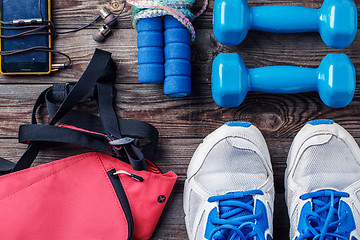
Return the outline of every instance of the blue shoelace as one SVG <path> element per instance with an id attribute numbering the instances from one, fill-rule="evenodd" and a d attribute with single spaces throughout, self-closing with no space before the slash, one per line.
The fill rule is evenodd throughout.
<path id="1" fill-rule="evenodd" d="M 263 195 L 263 192 L 260 190 L 250 190 L 252 191 L 230 193 L 223 195 L 210 197 L 208 200 L 210 202 L 219 202 L 219 217 L 215 219 L 210 219 L 210 221 L 213 225 L 218 226 L 212 232 L 209 239 L 214 240 L 244 240 L 253 239 L 257 236 L 259 240 L 264 240 L 264 233 L 256 224 L 256 220 L 261 217 L 261 213 L 254 214 L 254 200 L 253 195 Z"/>
<path id="2" fill-rule="evenodd" d="M 331 190 L 321 190 L 321 191 L 309 193 L 303 195 L 299 198 L 303 200 L 312 199 L 313 206 L 312 212 L 306 215 L 306 224 L 307 228 L 305 232 L 300 235 L 297 239 L 299 240 L 310 239 L 314 240 L 337 239 L 342 239 L 346 240 L 342 233 L 338 231 L 338 227 L 340 223 L 345 219 L 346 214 L 340 217 L 338 215 L 338 210 L 340 198 L 345 197 L 349 197 L 349 194 L 344 192 L 339 192 Z"/>

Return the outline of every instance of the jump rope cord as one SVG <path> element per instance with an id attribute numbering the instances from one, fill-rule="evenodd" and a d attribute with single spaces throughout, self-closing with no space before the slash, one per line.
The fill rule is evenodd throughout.
<path id="1" fill-rule="evenodd" d="M 133 6 L 132 9 L 133 13 L 132 18 L 132 24 L 135 29 L 138 21 L 143 18 L 160 17 L 158 16 L 170 15 L 177 19 L 180 22 L 190 31 L 191 35 L 191 42 L 195 42 L 195 30 L 192 24 L 192 21 L 203 13 L 206 9 L 208 5 L 208 0 L 204 0 L 203 5 L 199 12 L 194 15 L 191 11 L 190 7 L 191 8 L 195 2 L 195 0 L 126 0 L 127 3 Z"/>

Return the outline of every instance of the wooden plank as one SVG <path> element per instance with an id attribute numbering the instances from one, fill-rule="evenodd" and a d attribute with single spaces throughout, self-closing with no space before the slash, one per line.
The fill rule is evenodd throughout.
<path id="1" fill-rule="evenodd" d="M 173 171 L 179 176 L 179 181 L 181 182 L 185 181 L 186 177 L 187 167 L 191 159 L 193 154 L 198 146 L 202 142 L 202 138 L 187 139 L 177 138 L 160 138 L 159 144 L 159 148 L 156 155 L 153 160 L 164 172 Z M 66 144 L 44 144 L 41 152 L 34 164 L 34 166 L 55 160 L 91 151 L 93 150 Z M 283 159 L 280 158 L 285 157 L 290 146 L 291 141 L 287 141 L 275 139 L 268 139 L 273 143 L 277 143 L 269 146 L 274 165 L 274 169 L 279 169 L 279 176 L 282 176 L 286 165 L 286 157 Z M 16 139 L 0 139 L 1 148 L 0 149 L 0 157 L 16 162 L 21 156 L 27 148 L 27 144 L 19 144 Z"/>
<path id="2" fill-rule="evenodd" d="M 211 97 L 210 86 L 204 85 L 195 85 L 193 91 L 195 96 L 187 98 L 173 98 L 162 96 L 162 88 L 154 89 L 154 86 L 142 85 L 125 85 L 121 84 L 117 86 L 116 109 L 119 117 L 145 120 L 158 127 L 161 137 L 202 138 L 225 122 L 235 120 L 247 121 L 251 122 L 259 128 L 267 138 L 292 138 L 308 120 L 327 118 L 335 120 L 346 128 L 356 137 L 360 137 L 360 90 L 358 89 L 354 100 L 348 107 L 339 109 L 327 108 L 320 100 L 317 93 L 310 93 L 290 95 L 284 95 L 249 93 L 244 102 L 239 108 L 228 109 L 222 108 L 216 105 Z M 32 107 L 38 94 L 49 85 L 27 85 L 1 85 L 0 100 L 0 137 L 16 137 L 19 124 L 29 124 Z M 96 112 L 96 103 L 87 104 L 89 111 Z"/>
<path id="3" fill-rule="evenodd" d="M 200 30 L 196 32 L 198 37 L 192 48 L 192 78 L 193 84 L 209 84 L 211 81 L 211 69 L 213 59 L 219 54 L 223 52 L 234 52 L 240 54 L 244 60 L 248 68 L 252 68 L 276 65 L 288 65 L 317 68 L 324 56 L 330 53 L 343 53 L 348 55 L 353 61 L 356 68 L 360 68 L 360 47 L 360 35 L 357 36 L 353 44 L 346 49 L 340 50 L 332 49 L 325 46 L 320 37 L 316 34 L 311 33 L 305 34 L 292 34 L 288 35 L 254 32 L 250 32 L 248 37 L 240 46 L 225 46 L 218 43 L 213 35 L 212 30 Z M 86 68 L 96 47 L 112 52 L 112 55 L 117 65 L 117 82 L 134 84 L 138 83 L 137 74 L 137 59 L 136 32 L 131 29 L 125 29 L 120 31 L 116 31 L 113 37 L 108 38 L 104 44 L 97 43 L 90 38 L 92 34 L 91 30 L 86 30 L 82 33 L 76 33 L 67 37 L 63 36 L 59 36 L 55 42 L 55 48 L 65 53 L 67 53 L 73 58 L 74 64 L 72 68 L 54 73 L 49 76 L 0 76 L 0 84 L 28 83 L 48 83 L 76 81 L 81 75 Z M 55 56 L 55 62 L 64 62 L 57 56 Z M 357 73 L 358 79 L 360 79 L 360 73 Z"/>
<path id="4" fill-rule="evenodd" d="M 202 138 L 187 139 L 179 138 L 160 138 L 159 147 L 157 154 L 153 160 L 164 172 L 173 171 L 179 176 L 178 181 L 183 184 L 185 180 L 188 166 L 193 154 L 198 146 L 202 142 Z M 284 174 L 286 167 L 286 161 L 288 152 L 293 139 L 266 138 L 272 162 L 274 175 L 275 187 L 277 193 L 284 193 Z M 92 151 L 91 149 L 86 149 L 65 144 L 45 144 L 40 154 L 33 166 L 82 153 Z M 16 162 L 26 150 L 27 144 L 19 144 L 16 139 L 0 139 L 1 146 L 0 151 L 0 156 L 11 161 Z M 357 143 L 360 144 L 360 138 L 356 138 Z"/>
<path id="5" fill-rule="evenodd" d="M 73 28 L 82 26 L 92 21 L 98 13 L 101 8 L 106 5 L 106 1 L 95 0 L 91 1 L 81 0 L 67 0 L 65 5 L 63 1 L 53 1 L 53 19 L 56 25 L 60 28 Z M 248 2 L 250 6 L 280 5 L 290 5 L 307 7 L 312 8 L 319 8 L 322 6 L 323 0 L 304 0 L 300 1 L 292 0 L 252 0 Z M 209 0 L 209 6 L 205 13 L 193 22 L 197 29 L 212 29 L 212 17 L 214 0 Z M 132 28 L 131 19 L 130 21 L 131 12 L 129 4 L 125 11 L 119 18 L 119 23 L 116 28 L 128 29 Z M 195 13 L 200 9 L 203 3 L 203 0 L 197 0 L 191 11 Z M 360 7 L 359 3 L 356 3 L 359 13 Z"/>

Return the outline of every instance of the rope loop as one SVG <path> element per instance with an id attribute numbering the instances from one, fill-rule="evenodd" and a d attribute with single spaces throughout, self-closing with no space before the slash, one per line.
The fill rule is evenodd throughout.
<path id="1" fill-rule="evenodd" d="M 167 15 L 171 15 L 184 25 L 191 33 L 191 42 L 195 42 L 195 30 L 192 24 L 192 21 L 203 13 L 206 9 L 208 4 L 208 0 L 204 0 L 204 3 L 201 9 L 196 15 L 191 12 L 191 8 L 195 2 L 195 0 L 126 0 L 132 7 L 132 23 L 134 28 L 136 29 L 136 25 L 139 19 L 146 18 L 158 17 Z"/>

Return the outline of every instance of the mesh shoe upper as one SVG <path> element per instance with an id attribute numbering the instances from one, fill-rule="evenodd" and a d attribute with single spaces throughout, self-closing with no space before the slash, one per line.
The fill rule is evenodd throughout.
<path id="1" fill-rule="evenodd" d="M 274 193 L 273 188 L 273 178 L 269 154 L 264 140 L 260 132 L 253 126 L 244 127 L 224 125 L 204 139 L 203 143 L 197 149 L 190 163 L 184 193 L 184 210 L 186 215 L 185 220 L 188 233 L 190 239 L 221 239 L 221 235 L 233 239 L 254 239 L 242 237 L 251 237 L 256 227 L 249 225 L 240 227 L 244 215 L 252 215 L 259 218 L 256 222 L 264 224 L 258 229 L 262 234 L 262 238 L 267 235 L 272 236 L 272 213 Z M 227 225 L 232 225 L 233 230 L 228 230 Z M 263 213 L 260 218 L 256 213 Z"/>
<path id="2" fill-rule="evenodd" d="M 339 190 L 343 190 L 353 183 L 359 180 L 360 168 L 360 163 L 355 158 L 350 149 L 343 140 L 333 135 L 322 135 L 326 142 L 321 141 L 321 143 L 317 145 L 313 145 L 304 150 L 300 157 L 296 171 L 294 173 L 294 180 L 296 181 L 304 188 L 308 191 L 313 191 L 317 189 L 321 189 L 331 187 Z M 320 135 L 312 138 L 321 139 Z M 312 141 L 311 137 L 308 141 Z"/>
<path id="3" fill-rule="evenodd" d="M 235 137 L 230 138 L 226 138 L 218 142 L 211 150 L 206 157 L 202 166 L 194 177 L 199 184 L 206 187 L 209 192 L 213 194 L 222 194 L 228 192 L 230 188 L 235 191 L 243 191 L 257 189 L 264 183 L 269 176 L 261 158 L 253 149 L 252 143 L 251 143 L 244 139 Z"/>
<path id="4" fill-rule="evenodd" d="M 285 178 L 286 200 L 289 212 L 290 222 L 290 239 L 351 239 L 351 237 L 355 237 L 359 239 L 359 231 L 354 228 L 360 228 L 360 220 L 358 212 L 360 208 L 360 203 L 356 193 L 360 191 L 360 150 L 353 138 L 341 127 L 336 123 L 325 121 L 324 124 L 307 124 L 296 136 L 289 153 Z"/>

